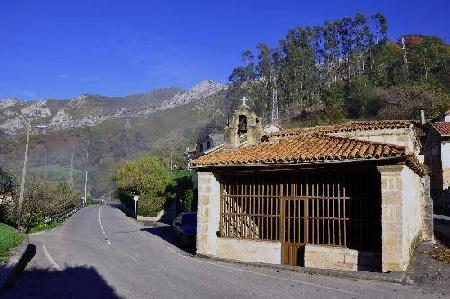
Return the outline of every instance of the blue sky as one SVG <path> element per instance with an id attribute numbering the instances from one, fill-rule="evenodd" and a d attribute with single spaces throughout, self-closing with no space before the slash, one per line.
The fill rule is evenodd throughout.
<path id="1" fill-rule="evenodd" d="M 265 42 L 274 47 L 289 29 L 299 25 L 312 25 L 361 12 L 369 15 L 381 10 L 388 18 L 390 38 L 398 38 L 401 34 L 416 33 L 442 36 L 448 43 L 450 39 L 450 22 L 448 16 L 450 5 L 448 1 L 322 1 L 318 0 L 278 1 L 211 0 L 169 1 L 132 0 L 125 1 L 79 0 L 0 0 L 0 98 L 13 97 L 24 99 L 49 98 L 71 98 L 83 93 L 96 93 L 111 96 L 118 96 L 147 91 L 154 88 L 175 86 L 187 88 L 201 80 L 209 79 L 225 82 L 233 67 L 240 63 L 240 54 L 244 49 L 253 49 L 258 42 Z"/>

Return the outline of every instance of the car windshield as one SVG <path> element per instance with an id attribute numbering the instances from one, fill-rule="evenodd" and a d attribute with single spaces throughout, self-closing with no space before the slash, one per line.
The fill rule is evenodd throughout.
<path id="1" fill-rule="evenodd" d="M 189 214 L 184 214 L 182 217 L 182 225 L 187 226 L 195 226 L 197 222 L 196 215 L 195 213 L 191 213 Z"/>

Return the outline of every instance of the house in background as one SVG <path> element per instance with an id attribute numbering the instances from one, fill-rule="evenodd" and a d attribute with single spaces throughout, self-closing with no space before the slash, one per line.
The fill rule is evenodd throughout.
<path id="1" fill-rule="evenodd" d="M 435 202 L 436 207 L 439 212 L 441 210 L 450 213 L 450 110 L 440 119 L 441 121 L 431 123 L 424 147 L 425 161 L 431 170 L 431 194 Z"/>
<path id="2" fill-rule="evenodd" d="M 412 248 L 419 241 L 433 239 L 432 214 L 433 206 L 429 193 L 429 178 L 427 169 L 424 165 L 416 129 L 418 125 L 411 121 L 372 121 L 281 131 L 265 134 L 260 120 L 244 102 L 236 111 L 225 131 L 223 147 L 210 153 L 206 153 L 190 161 L 190 167 L 198 173 L 198 208 L 197 253 L 205 255 L 243 261 L 296 265 L 318 268 L 349 270 L 369 269 L 384 271 L 404 271 L 408 265 Z"/>
<path id="3" fill-rule="evenodd" d="M 196 149 L 196 154 L 199 155 L 203 153 L 212 151 L 219 148 L 223 145 L 224 141 L 224 134 L 219 134 L 215 133 L 217 134 L 209 134 L 200 138 L 197 140 Z"/>

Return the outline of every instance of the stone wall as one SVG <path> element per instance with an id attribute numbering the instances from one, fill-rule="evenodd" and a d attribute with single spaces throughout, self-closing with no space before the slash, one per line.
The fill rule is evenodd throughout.
<path id="1" fill-rule="evenodd" d="M 217 256 L 217 232 L 219 228 L 220 213 L 219 209 L 220 201 L 220 185 L 213 173 L 209 172 L 198 172 L 198 203 L 197 226 L 197 252 L 201 254 Z"/>
<path id="2" fill-rule="evenodd" d="M 423 221 L 423 204 L 424 188 L 423 183 L 418 175 L 414 173 L 411 169 L 404 167 L 401 174 L 402 178 L 403 209 L 402 211 L 403 223 L 403 247 L 407 265 L 408 265 L 411 253 L 411 247 L 416 239 L 421 237 L 421 232 Z"/>
<path id="3" fill-rule="evenodd" d="M 305 267 L 324 269 L 354 271 L 358 271 L 358 251 L 352 249 L 340 247 L 336 247 L 324 245 L 317 245 L 307 244 L 305 247 Z"/>
<path id="4" fill-rule="evenodd" d="M 241 239 L 225 238 L 217 238 L 218 245 L 217 252 L 218 257 L 247 262 L 256 262 L 276 264 L 281 264 L 281 243 L 279 242 L 258 241 Z"/>
<path id="5" fill-rule="evenodd" d="M 379 166 L 378 168 L 381 175 L 382 197 L 382 269 L 384 272 L 391 271 L 405 271 L 410 261 L 411 253 L 411 248 L 414 242 L 418 238 L 422 238 L 423 226 L 426 221 L 425 212 L 426 199 L 430 199 L 426 195 L 428 189 L 425 185 L 424 179 L 420 177 L 407 167 L 403 165 L 391 165 L 387 166 Z"/>
<path id="6" fill-rule="evenodd" d="M 224 146 L 228 148 L 238 148 L 241 144 L 241 137 L 238 133 L 239 125 L 239 117 L 246 117 L 247 121 L 247 134 L 242 135 L 248 145 L 260 143 L 263 131 L 261 120 L 253 111 L 251 111 L 249 107 L 245 105 L 241 105 L 234 111 L 233 115 L 229 121 L 229 123 L 225 129 L 224 136 Z"/>

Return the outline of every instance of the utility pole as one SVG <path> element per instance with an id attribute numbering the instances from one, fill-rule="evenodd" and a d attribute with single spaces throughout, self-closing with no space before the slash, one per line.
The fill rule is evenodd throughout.
<path id="1" fill-rule="evenodd" d="M 24 195 L 25 187 L 25 182 L 27 170 L 27 166 L 29 141 L 29 136 L 31 128 L 31 123 L 28 119 L 26 129 L 27 127 L 26 136 L 26 144 L 24 158 L 23 167 L 22 172 L 20 189 L 18 206 L 17 217 L 17 228 L 20 229 L 20 225 Z"/>
<path id="2" fill-rule="evenodd" d="M 74 154 L 72 151 L 71 159 L 70 172 L 69 183 L 73 188 L 74 186 L 74 173 L 73 173 L 74 171 L 73 166 Z"/>
<path id="3" fill-rule="evenodd" d="M 85 170 L 85 180 L 84 193 L 84 197 L 83 204 L 85 204 L 87 200 L 87 193 L 88 175 L 88 158 L 89 150 L 88 152 L 89 146 L 89 141 L 88 139 L 86 150 Z"/>
<path id="4" fill-rule="evenodd" d="M 174 137 L 171 137 L 170 142 L 170 169 L 172 172 L 173 168 L 173 140 L 172 138 Z"/>
<path id="5" fill-rule="evenodd" d="M 47 148 L 45 149 L 44 164 L 44 177 L 47 181 L 48 173 L 47 166 L 48 152 Z"/>

